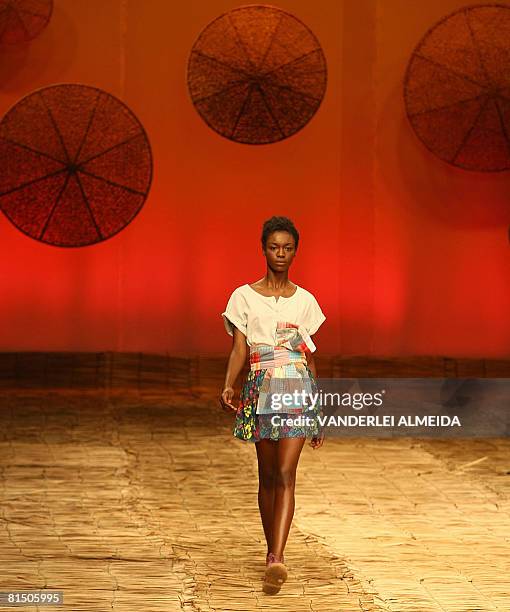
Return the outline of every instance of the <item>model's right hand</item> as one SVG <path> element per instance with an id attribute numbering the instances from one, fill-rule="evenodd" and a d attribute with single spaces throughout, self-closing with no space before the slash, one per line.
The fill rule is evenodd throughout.
<path id="1" fill-rule="evenodd" d="M 234 388 L 226 386 L 223 390 L 220 397 L 220 404 L 223 410 L 229 412 L 232 410 L 237 411 L 237 408 L 233 405 L 232 401 L 234 396 Z"/>

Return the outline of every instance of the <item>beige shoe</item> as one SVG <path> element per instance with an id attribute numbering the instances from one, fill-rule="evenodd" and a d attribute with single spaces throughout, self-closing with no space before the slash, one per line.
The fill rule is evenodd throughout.
<path id="1" fill-rule="evenodd" d="M 283 562 L 277 560 L 277 558 L 273 553 L 269 553 L 267 557 L 267 564 L 262 589 L 266 594 L 273 595 L 279 592 L 283 584 L 287 578 L 287 569 Z"/>

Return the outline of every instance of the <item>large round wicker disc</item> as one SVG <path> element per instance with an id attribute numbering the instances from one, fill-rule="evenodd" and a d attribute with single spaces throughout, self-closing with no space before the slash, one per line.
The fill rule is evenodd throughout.
<path id="1" fill-rule="evenodd" d="M 408 117 L 416 133 L 429 150 L 445 161 L 468 170 L 497 171 L 510 169 L 510 7 L 496 4 L 465 7 L 446 17 L 428 31 L 414 50 L 407 69 L 404 91 Z"/>
<path id="2" fill-rule="evenodd" d="M 192 100 L 198 112 L 210 127 L 226 138 L 242 143 L 255 144 L 271 143 L 289 137 L 307 124 L 318 109 L 325 93 L 327 76 L 326 61 L 318 40 L 308 28 L 294 16 L 277 8 L 261 5 L 250 5 L 231 10 L 214 20 L 201 32 L 192 49 L 188 65 L 188 84 Z"/>
<path id="3" fill-rule="evenodd" d="M 152 175 L 152 157 L 149 142 L 143 127 L 126 105 L 111 95 L 97 88 L 76 84 L 59 84 L 38 90 L 21 99 L 4 117 L 0 123 L 0 208 L 16 227 L 34 239 L 57 246 L 71 247 L 88 245 L 102 241 L 116 234 L 132 221 L 143 205 L 149 191 Z"/>
<path id="4" fill-rule="evenodd" d="M 29 41 L 34 38 L 45 28 L 49 21 L 52 13 L 53 5 L 53 0 L 0 0 L 0 45 L 6 45 Z"/>

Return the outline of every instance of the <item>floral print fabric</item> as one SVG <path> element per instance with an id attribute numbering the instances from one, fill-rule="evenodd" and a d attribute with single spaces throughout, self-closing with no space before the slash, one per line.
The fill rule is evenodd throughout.
<path id="1" fill-rule="evenodd" d="M 319 436 L 321 432 L 321 426 L 317 417 L 322 414 L 320 404 L 313 409 L 307 411 L 307 423 L 302 425 L 272 422 L 273 414 L 256 414 L 260 388 L 265 377 L 266 369 L 250 370 L 247 375 L 242 388 L 239 406 L 236 413 L 233 435 L 243 441 L 256 442 L 262 439 L 269 439 L 276 440 L 287 437 L 312 437 Z M 311 384 L 312 392 L 317 393 L 317 383 L 309 367 L 304 365 Z"/>

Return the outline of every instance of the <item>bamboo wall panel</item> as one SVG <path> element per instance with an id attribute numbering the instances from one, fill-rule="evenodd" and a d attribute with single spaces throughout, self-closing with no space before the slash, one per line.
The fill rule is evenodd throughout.
<path id="1" fill-rule="evenodd" d="M 219 387 L 223 384 L 228 356 L 204 356 L 200 355 L 180 356 L 140 353 L 103 352 L 99 353 L 52 352 L 0 352 L 0 386 L 111 388 L 136 388 L 142 392 L 156 390 L 187 389 L 197 391 Z M 510 377 L 510 360 L 453 358 L 444 356 L 381 357 L 373 356 L 335 356 L 321 355 L 316 358 L 318 375 L 324 377 L 362 378 L 393 377 L 443 377 L 461 378 Z M 249 370 L 247 362 L 239 376 L 238 385 Z"/>

